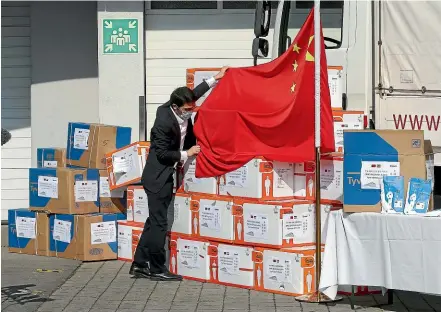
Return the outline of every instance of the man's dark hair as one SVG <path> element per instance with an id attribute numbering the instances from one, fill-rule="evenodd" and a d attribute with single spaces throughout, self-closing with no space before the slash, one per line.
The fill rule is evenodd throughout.
<path id="1" fill-rule="evenodd" d="M 175 104 L 179 107 L 180 107 L 187 103 L 191 103 L 195 101 L 195 96 L 192 90 L 187 87 L 179 87 L 173 91 L 170 97 L 170 104 Z"/>

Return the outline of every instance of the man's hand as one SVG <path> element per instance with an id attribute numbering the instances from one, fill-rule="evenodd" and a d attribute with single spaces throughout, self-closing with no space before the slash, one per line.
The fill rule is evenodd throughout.
<path id="1" fill-rule="evenodd" d="M 198 145 L 194 145 L 196 146 L 191 147 L 187 152 L 188 157 L 191 157 L 197 155 L 200 151 L 200 146 Z"/>
<path id="2" fill-rule="evenodd" d="M 228 69 L 229 68 L 228 66 L 224 66 L 224 68 L 223 66 L 219 73 L 214 76 L 214 77 L 216 81 L 222 79 L 224 77 L 225 73 Z"/>

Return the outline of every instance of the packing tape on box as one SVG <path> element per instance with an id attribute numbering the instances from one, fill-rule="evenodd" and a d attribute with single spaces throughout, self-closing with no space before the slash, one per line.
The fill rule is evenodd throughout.
<path id="1" fill-rule="evenodd" d="M 99 126 L 94 126 L 94 128 L 92 136 L 92 141 L 90 146 L 89 155 L 88 168 L 90 168 L 90 167 L 92 152 L 91 147 L 92 149 L 95 139 L 95 134 L 96 130 L 98 127 Z M 98 147 L 97 149 L 97 157 L 98 155 Z"/>

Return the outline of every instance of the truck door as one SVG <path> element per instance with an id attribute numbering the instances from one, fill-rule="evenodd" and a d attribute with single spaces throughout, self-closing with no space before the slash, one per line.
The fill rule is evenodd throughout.
<path id="1" fill-rule="evenodd" d="M 375 26 L 377 50 L 376 59 L 375 80 L 376 96 L 375 111 L 376 129 L 405 129 L 424 130 L 425 138 L 431 140 L 433 146 L 441 146 L 441 6 L 441 2 L 433 1 L 381 1 L 376 3 L 376 19 Z M 441 166 L 441 154 L 435 154 L 435 165 Z"/>

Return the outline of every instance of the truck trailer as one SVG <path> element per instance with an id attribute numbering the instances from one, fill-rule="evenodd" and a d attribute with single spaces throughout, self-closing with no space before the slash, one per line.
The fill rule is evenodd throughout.
<path id="1" fill-rule="evenodd" d="M 338 98 L 332 101 L 332 105 L 338 109 L 364 111 L 368 121 L 367 127 L 373 129 L 403 129 L 424 130 L 425 139 L 430 139 L 435 152 L 435 195 L 441 195 L 441 31 L 441 1 L 405 1 L 383 0 L 373 1 L 345 0 L 343 1 L 321 1 L 320 6 L 321 17 L 328 67 L 337 71 L 335 76 L 338 81 Z M 270 53 L 272 59 L 282 55 L 291 44 L 314 4 L 314 1 L 287 1 L 281 0 L 276 3 L 269 1 L 259 1 L 256 8 L 254 29 L 255 37 L 252 47 L 252 52 L 256 65 L 259 58 Z M 272 33 L 272 40 L 264 39 Z"/>

